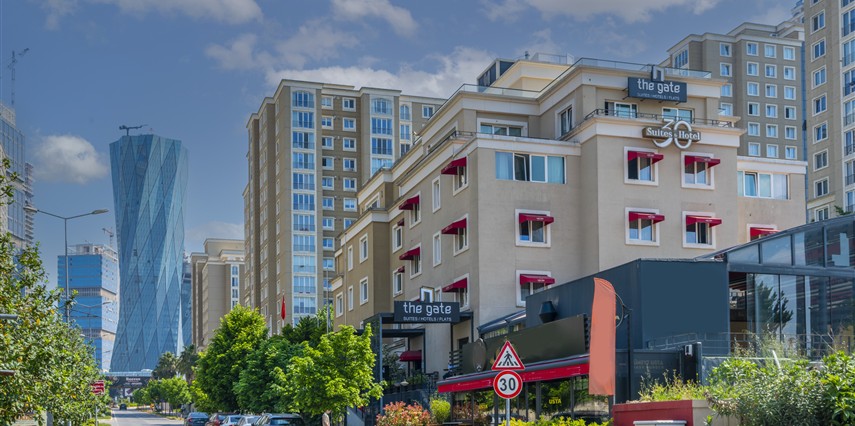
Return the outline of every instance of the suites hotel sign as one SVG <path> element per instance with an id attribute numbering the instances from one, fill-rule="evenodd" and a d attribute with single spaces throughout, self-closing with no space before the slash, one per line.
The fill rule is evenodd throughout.
<path id="1" fill-rule="evenodd" d="M 691 125 L 685 121 L 666 118 L 662 127 L 644 127 L 642 133 L 643 137 L 652 139 L 654 144 L 658 147 L 663 148 L 668 146 L 673 142 L 679 149 L 688 149 L 693 142 L 701 139 L 701 133 L 697 131 L 693 131 Z"/>

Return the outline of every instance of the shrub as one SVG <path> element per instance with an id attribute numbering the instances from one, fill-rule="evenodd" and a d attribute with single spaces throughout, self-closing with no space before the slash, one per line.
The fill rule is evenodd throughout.
<path id="1" fill-rule="evenodd" d="M 640 396 L 640 401 L 646 402 L 653 401 L 661 401 L 682 400 L 705 399 L 705 392 L 703 387 L 695 382 L 682 380 L 676 373 L 669 377 L 668 373 L 663 373 L 663 381 L 657 380 L 643 380 L 641 385 Z"/>
<path id="2" fill-rule="evenodd" d="M 446 422 L 450 418 L 451 412 L 451 406 L 449 402 L 443 399 L 436 398 L 430 400 L 430 409 L 432 416 L 433 422 L 436 424 L 441 424 Z"/>
<path id="3" fill-rule="evenodd" d="M 381 414 L 377 416 L 377 426 L 427 426 L 430 422 L 430 415 L 420 404 L 416 403 L 409 405 L 403 402 L 388 403 L 384 408 L 385 414 Z"/>
<path id="4" fill-rule="evenodd" d="M 571 419 L 563 417 L 555 417 L 549 420 L 543 419 L 531 422 L 514 419 L 511 420 L 511 426 L 606 426 L 610 425 L 610 422 L 602 423 L 586 423 L 585 420 L 579 419 Z"/>

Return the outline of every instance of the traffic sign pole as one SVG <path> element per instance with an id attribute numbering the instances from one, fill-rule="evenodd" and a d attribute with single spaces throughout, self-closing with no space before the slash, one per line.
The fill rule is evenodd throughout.
<path id="1" fill-rule="evenodd" d="M 510 399 L 506 399 L 506 426 L 511 426 L 510 413 Z"/>
<path id="2" fill-rule="evenodd" d="M 511 419 L 510 400 L 518 396 L 522 388 L 522 377 L 513 370 L 524 370 L 525 367 L 510 341 L 506 341 L 499 351 L 491 369 L 498 372 L 493 381 L 493 386 L 495 393 L 506 401 L 506 426 L 511 426 Z"/>

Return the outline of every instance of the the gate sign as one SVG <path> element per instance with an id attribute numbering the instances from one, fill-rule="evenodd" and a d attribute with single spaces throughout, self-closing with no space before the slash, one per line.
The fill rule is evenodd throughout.
<path id="1" fill-rule="evenodd" d="M 394 304 L 394 321 L 398 323 L 456 323 L 460 321 L 460 314 L 459 303 L 455 302 L 430 302 L 408 301 L 396 301 Z"/>

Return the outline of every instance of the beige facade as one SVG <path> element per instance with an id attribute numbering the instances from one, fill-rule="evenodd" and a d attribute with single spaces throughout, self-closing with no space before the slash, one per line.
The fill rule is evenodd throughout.
<path id="1" fill-rule="evenodd" d="M 372 176 L 359 192 L 360 218 L 341 235 L 336 264 L 339 275 L 332 283 L 335 323 L 359 326 L 373 314 L 391 311 L 392 302 L 410 300 L 456 301 L 473 315 L 472 323 L 426 325 L 425 339 L 413 339 L 405 344 L 409 350 L 424 350 L 426 372 L 441 372 L 449 364 L 448 352 L 473 338 L 471 329 L 522 309 L 527 295 L 553 283 L 562 283 L 642 257 L 698 257 L 748 240 L 754 230 L 784 229 L 804 223 L 803 161 L 767 158 L 760 161 L 740 155 L 742 130 L 738 117 L 719 115 L 721 86 L 726 82 L 705 72 L 665 69 L 665 80 L 686 83 L 688 99 L 684 102 L 628 98 L 628 77 L 651 78 L 650 66 L 583 59 L 572 65 L 520 60 L 489 81 L 490 87 L 465 85 L 444 104 L 422 130 L 411 151 L 392 167 Z M 736 191 L 738 180 L 755 168 L 776 183 L 785 195 L 777 199 L 740 197 Z M 680 118 L 701 137 L 689 144 L 679 139 L 680 145 L 643 137 L 644 129 L 674 126 L 673 118 Z"/>
<path id="2" fill-rule="evenodd" d="M 190 257 L 191 275 L 192 342 L 200 350 L 208 345 L 220 323 L 220 319 L 242 301 L 240 279 L 245 275 L 244 260 L 244 240 L 214 239 L 207 239 L 204 243 L 204 253 L 192 253 Z"/>
<path id="3" fill-rule="evenodd" d="M 357 190 L 378 170 L 389 167 L 412 146 L 413 137 L 444 100 L 404 95 L 398 90 L 370 88 L 356 89 L 350 86 L 283 80 L 273 96 L 264 100 L 257 113 L 252 114 L 247 125 L 249 141 L 248 151 L 249 181 L 244 193 L 246 249 L 248 267 L 242 295 L 244 304 L 259 309 L 272 333 L 277 333 L 285 323 L 296 323 L 302 317 L 314 315 L 327 298 L 324 293 L 335 273 L 334 254 L 338 248 L 335 237 L 349 227 L 358 217 Z M 281 306 L 284 299 L 286 319 L 281 319 Z"/>

